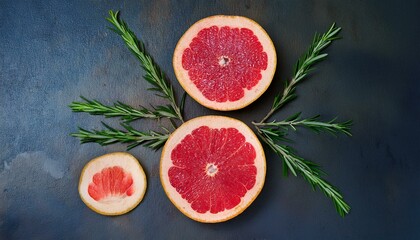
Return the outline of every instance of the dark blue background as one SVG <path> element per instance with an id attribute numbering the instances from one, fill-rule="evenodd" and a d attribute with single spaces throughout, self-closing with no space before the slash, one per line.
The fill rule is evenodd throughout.
<path id="1" fill-rule="evenodd" d="M 0 239 L 268 239 L 420 239 L 420 161 L 420 78 L 420 22 L 418 1 L 338 1 L 329 0 L 309 1 L 186 1 L 64 1 L 54 0 L 32 1 L 10 1 L 0 0 Z M 343 219 L 338 216 L 329 200 L 320 191 L 315 192 L 300 178 L 282 176 L 281 161 L 266 148 L 268 169 L 265 187 L 254 203 L 241 215 L 226 223 L 204 224 L 192 221 L 179 212 L 166 197 L 160 183 L 158 170 L 160 153 L 141 147 L 131 150 L 145 168 L 149 182 L 147 193 L 142 203 L 130 213 L 119 217 L 104 217 L 89 210 L 78 197 L 77 187 L 80 170 L 91 158 L 113 151 L 124 151 L 125 145 L 102 147 L 96 144 L 80 145 L 78 140 L 68 136 L 80 126 L 99 129 L 103 118 L 70 112 L 67 105 L 82 95 L 110 104 L 118 100 L 134 106 L 164 103 L 145 89 L 149 86 L 142 79 L 143 71 L 117 35 L 106 29 L 109 25 L 105 20 L 109 9 L 122 10 L 122 15 L 169 77 L 179 98 L 182 91 L 174 76 L 171 60 L 175 44 L 186 29 L 197 20 L 213 14 L 231 14 L 247 16 L 259 22 L 273 39 L 278 53 L 278 70 L 270 89 L 257 102 L 240 111 L 221 113 L 205 109 L 188 97 L 186 108 L 187 119 L 210 113 L 235 117 L 247 123 L 259 119 L 269 110 L 275 93 L 281 90 L 285 80 L 291 76 L 293 64 L 310 43 L 315 31 L 324 32 L 333 21 L 343 28 L 342 39 L 328 49 L 330 56 L 309 79 L 298 87 L 298 99 L 274 116 L 279 120 L 300 110 L 306 118 L 320 113 L 325 121 L 339 115 L 339 120 L 353 119 L 354 123 L 352 138 L 300 131 L 292 135 L 300 155 L 320 163 L 329 174 L 328 179 L 341 190 L 352 207 L 351 213 Z M 154 121 L 137 121 L 134 126 L 143 130 L 155 127 Z M 118 126 L 116 120 L 105 120 L 109 125 Z"/>

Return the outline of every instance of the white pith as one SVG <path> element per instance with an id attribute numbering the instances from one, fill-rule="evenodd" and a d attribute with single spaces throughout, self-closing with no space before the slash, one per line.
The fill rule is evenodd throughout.
<path id="1" fill-rule="evenodd" d="M 211 177 L 215 176 L 217 174 L 218 170 L 217 165 L 213 164 L 214 163 L 209 163 L 208 165 L 207 163 L 206 170 L 206 174 Z"/>
<path id="2" fill-rule="evenodd" d="M 225 55 L 221 56 L 220 55 L 219 60 L 218 62 L 220 66 L 224 67 L 228 65 L 230 61 L 230 58 L 227 56 L 223 56 Z"/>
<path id="3" fill-rule="evenodd" d="M 138 160 L 128 153 L 117 152 L 104 155 L 91 160 L 85 167 L 82 172 L 79 183 L 79 193 L 84 203 L 94 210 L 94 211 L 104 215 L 117 215 L 125 213 L 131 210 L 139 204 L 145 193 L 147 186 L 146 176 Z M 115 196 L 109 196 L 98 201 L 94 199 L 89 195 L 88 190 L 89 185 L 92 181 L 94 174 L 101 172 L 103 168 L 119 166 L 127 172 L 130 173 L 133 180 L 134 193 L 130 196 L 123 196 L 119 195 Z"/>
<path id="4" fill-rule="evenodd" d="M 265 157 L 263 149 L 258 139 L 249 127 L 240 121 L 232 118 L 217 116 L 206 116 L 193 119 L 180 126 L 170 137 L 166 143 L 162 152 L 160 167 L 160 172 L 161 182 L 167 195 L 173 204 L 183 213 L 187 216 L 197 221 L 212 223 L 226 221 L 238 215 L 248 207 L 258 195 L 262 189 L 265 181 L 266 167 Z M 244 197 L 241 198 L 241 202 L 236 206 L 229 210 L 225 210 L 216 214 L 213 214 L 209 212 L 203 213 L 199 213 L 192 209 L 190 203 L 180 195 L 174 187 L 170 183 L 168 172 L 173 165 L 171 158 L 171 153 L 175 146 L 180 143 L 183 138 L 194 130 L 202 126 L 207 126 L 214 129 L 229 128 L 235 128 L 245 136 L 245 141 L 249 143 L 255 148 L 256 156 L 254 163 L 257 169 L 256 182 L 252 189 L 248 190 Z M 205 168 L 202 170 L 206 171 L 209 169 Z M 215 173 L 217 174 L 218 169 Z"/>
<path id="5" fill-rule="evenodd" d="M 204 106 L 215 110 L 228 111 L 242 108 L 250 104 L 261 96 L 269 86 L 273 78 L 276 68 L 277 61 L 276 52 L 272 41 L 264 29 L 254 21 L 245 17 L 237 16 L 232 16 L 218 15 L 205 18 L 193 24 L 181 38 L 178 43 L 175 49 L 173 59 L 173 64 L 176 76 L 178 80 L 187 93 L 198 102 Z M 232 28 L 247 28 L 252 30 L 259 40 L 263 47 L 263 51 L 267 53 L 268 58 L 267 63 L 267 69 L 261 71 L 262 78 L 261 79 L 256 86 L 249 90 L 245 88 L 244 91 L 244 97 L 237 101 L 218 102 L 207 99 L 190 79 L 187 70 L 184 69 L 182 65 L 182 56 L 185 49 L 188 48 L 192 40 L 202 28 L 207 28 L 213 26 L 217 26 L 219 27 L 228 26 Z"/>

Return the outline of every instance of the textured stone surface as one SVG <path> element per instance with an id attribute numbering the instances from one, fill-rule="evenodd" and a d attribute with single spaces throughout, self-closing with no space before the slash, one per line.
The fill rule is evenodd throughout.
<path id="1" fill-rule="evenodd" d="M 418 59 L 420 36 L 419 14 L 420 4 L 416 1 L 337 1 L 330 0 L 310 1 L 219 1 L 211 4 L 206 1 L 63 1 L 54 0 L 34 1 L 10 1 L 0 0 L 0 163 L 0 239 L 267 239 L 416 239 L 420 239 L 420 196 L 419 171 L 420 67 Z M 294 145 L 302 156 L 320 163 L 329 174 L 328 180 L 337 185 L 353 208 L 350 215 L 342 220 L 336 213 L 330 201 L 319 192 L 313 192 L 301 178 L 281 177 L 281 161 L 267 149 L 268 170 L 266 184 L 258 199 L 243 214 L 228 222 L 214 225 L 197 223 L 187 218 L 170 203 L 161 186 L 158 171 L 160 152 L 139 147 L 130 151 L 144 166 L 149 182 L 148 191 L 142 203 L 129 214 L 117 217 L 103 217 L 89 210 L 78 197 L 77 187 L 80 170 L 92 158 L 109 152 L 125 150 L 123 145 L 103 147 L 93 144 L 80 145 L 78 140 L 68 136 L 79 126 L 99 129 L 101 120 L 118 127 L 117 121 L 71 112 L 67 106 L 72 101 L 79 100 L 79 95 L 97 99 L 109 104 L 118 100 L 134 106 L 163 103 L 147 90 L 148 84 L 142 80 L 143 71 L 117 35 L 106 29 L 109 24 L 104 20 L 109 9 L 122 10 L 122 16 L 141 39 L 171 80 L 179 98 L 182 92 L 174 76 L 171 61 L 176 43 L 185 30 L 198 19 L 215 14 L 236 14 L 253 18 L 265 28 L 276 45 L 279 65 L 274 81 L 267 93 L 249 107 L 240 111 L 220 113 L 203 108 L 188 97 L 186 109 L 187 118 L 208 114 L 219 114 L 234 117 L 249 123 L 260 118 L 268 111 L 275 93 L 281 89 L 297 58 L 308 46 L 315 31 L 322 32 L 334 21 L 343 27 L 343 38 L 329 49 L 330 57 L 297 91 L 299 98 L 274 117 L 280 118 L 302 110 L 304 117 L 320 113 L 326 120 L 336 116 L 343 120 L 354 119 L 353 138 L 313 134 L 306 131 L 293 133 Z M 139 130 L 156 127 L 150 120 L 133 123 Z"/>

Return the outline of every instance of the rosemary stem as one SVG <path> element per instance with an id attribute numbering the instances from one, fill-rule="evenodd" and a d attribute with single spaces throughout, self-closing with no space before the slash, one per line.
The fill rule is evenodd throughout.
<path id="1" fill-rule="evenodd" d="M 276 109 L 272 108 L 261 121 L 257 123 L 253 122 L 254 125 L 259 125 L 263 124 L 267 119 L 268 121 L 269 116 L 270 118 L 271 116 L 275 111 L 275 110 Z"/>
<path id="2" fill-rule="evenodd" d="M 276 107 L 271 108 L 271 109 L 266 115 L 259 123 L 261 124 L 267 121 L 279 108 L 283 106 L 284 102 L 285 102 L 286 96 L 288 96 L 290 91 L 294 86 L 296 84 L 295 79 L 294 77 L 290 82 L 290 84 L 285 88 L 283 92 L 282 97 L 279 102 L 280 102 L 278 106 Z"/>

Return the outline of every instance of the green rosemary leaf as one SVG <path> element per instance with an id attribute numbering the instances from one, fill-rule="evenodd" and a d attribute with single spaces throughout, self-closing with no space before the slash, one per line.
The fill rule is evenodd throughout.
<path id="1" fill-rule="evenodd" d="M 180 107 L 181 114 L 183 114 L 185 105 L 186 97 L 187 95 L 185 91 L 184 93 L 181 100 Z"/>
<path id="2" fill-rule="evenodd" d="M 167 105 L 165 106 L 158 106 L 155 108 L 155 112 L 159 115 L 163 117 L 173 118 L 177 118 L 177 114 L 175 110 L 171 105 Z"/>
<path id="3" fill-rule="evenodd" d="M 96 100 L 90 100 L 82 96 L 81 97 L 85 102 L 72 102 L 69 106 L 73 112 L 83 112 L 88 113 L 92 115 L 102 115 L 108 118 L 113 117 L 119 117 L 125 122 L 130 122 L 135 120 L 144 118 L 157 119 L 163 117 L 167 117 L 162 115 L 158 112 L 147 109 L 143 107 L 137 109 L 130 106 L 121 102 L 116 102 L 113 106 L 109 106 L 102 103 Z"/>
<path id="4" fill-rule="evenodd" d="M 294 130 L 298 127 L 304 127 L 309 129 L 317 133 L 323 132 L 327 132 L 335 135 L 339 133 L 342 133 L 348 136 L 351 136 L 350 129 L 352 125 L 352 121 L 336 122 L 336 118 L 326 122 L 319 121 L 320 115 L 305 119 L 300 119 L 300 113 L 296 113 L 282 121 L 274 121 L 266 123 L 254 123 L 254 125 L 265 128 L 260 128 L 265 130 L 265 132 L 270 131 L 274 132 L 277 128 L 283 131 L 289 127 Z"/>
<path id="5" fill-rule="evenodd" d="M 106 129 L 100 130 L 94 130 L 90 131 L 82 128 L 81 127 L 77 133 L 72 133 L 71 136 L 76 137 L 80 139 L 81 143 L 86 143 L 93 142 L 97 143 L 101 145 L 108 145 L 116 143 L 129 143 L 127 149 L 130 149 L 136 146 L 141 145 L 154 149 L 158 149 L 165 143 L 169 136 L 169 133 L 162 133 L 153 131 L 145 132 L 138 131 L 126 124 L 122 124 L 125 130 L 126 131 L 115 129 L 104 123 L 103 124 Z"/>
<path id="6" fill-rule="evenodd" d="M 324 179 L 321 177 L 325 174 L 316 163 L 306 160 L 296 155 L 295 150 L 288 146 L 277 144 L 270 138 L 263 134 L 259 134 L 263 141 L 268 144 L 273 151 L 283 160 L 284 166 L 287 166 L 287 168 L 283 168 L 283 171 L 287 177 L 289 170 L 296 177 L 298 172 L 311 186 L 314 190 L 317 188 L 321 190 L 325 195 L 331 199 L 336 209 L 340 216 L 344 216 L 349 213 L 350 207 L 344 200 L 341 194 L 336 188 Z"/>

